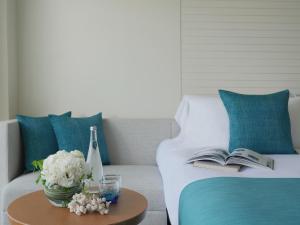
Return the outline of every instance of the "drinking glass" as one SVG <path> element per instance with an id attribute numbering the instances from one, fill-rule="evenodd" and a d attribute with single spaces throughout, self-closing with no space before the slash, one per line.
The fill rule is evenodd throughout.
<path id="1" fill-rule="evenodd" d="M 122 182 L 121 175 L 113 174 L 107 174 L 103 176 L 102 179 L 105 180 L 116 180 L 119 184 L 120 189 L 122 185 L 121 182 Z"/>
<path id="2" fill-rule="evenodd" d="M 120 194 L 121 180 L 121 176 L 119 175 L 104 175 L 100 182 L 100 196 L 106 198 L 107 201 L 111 201 L 111 203 L 117 203 Z"/>

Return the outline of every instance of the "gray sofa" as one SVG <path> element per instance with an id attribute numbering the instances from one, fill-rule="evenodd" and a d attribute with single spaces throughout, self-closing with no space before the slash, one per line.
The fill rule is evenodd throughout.
<path id="1" fill-rule="evenodd" d="M 163 192 L 163 186 L 159 171 L 156 165 L 156 149 L 159 143 L 164 139 L 174 137 L 177 132 L 177 127 L 175 122 L 170 119 L 106 119 L 104 122 L 104 129 L 111 161 L 112 165 L 104 167 L 104 173 L 121 174 L 124 186 L 142 193 L 148 199 L 148 207 L 146 216 L 144 220 L 141 224 L 146 225 L 163 225 L 167 224 L 167 218 Z M 8 225 L 6 211 L 7 207 L 13 200 L 26 193 L 40 189 L 42 188 L 34 183 L 36 174 L 23 174 L 23 153 L 19 130 L 19 126 L 16 120 L 4 121 L 0 123 L 0 165 L 1 215 L 1 225 Z"/>

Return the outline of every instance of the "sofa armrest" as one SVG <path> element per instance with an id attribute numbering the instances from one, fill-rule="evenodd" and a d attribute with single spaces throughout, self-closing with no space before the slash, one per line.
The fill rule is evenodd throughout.
<path id="1" fill-rule="evenodd" d="M 16 120 L 11 120 L 7 121 L 1 121 L 0 124 L 0 190 L 2 187 L 13 179 L 21 174 L 23 170 L 23 154 L 21 148 L 21 141 L 20 136 L 19 125 Z"/>

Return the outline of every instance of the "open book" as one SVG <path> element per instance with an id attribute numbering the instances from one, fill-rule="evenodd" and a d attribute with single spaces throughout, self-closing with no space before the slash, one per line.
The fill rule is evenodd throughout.
<path id="1" fill-rule="evenodd" d="M 218 164 L 226 167 L 228 164 L 229 168 L 231 165 L 238 171 L 240 167 L 236 167 L 236 165 L 245 166 L 256 168 L 265 168 L 274 169 L 274 160 L 251 150 L 242 148 L 236 149 L 231 153 L 229 153 L 225 150 L 216 148 L 202 148 L 190 158 L 187 161 L 187 163 L 192 163 L 196 166 L 200 167 L 211 168 L 214 164 Z"/>

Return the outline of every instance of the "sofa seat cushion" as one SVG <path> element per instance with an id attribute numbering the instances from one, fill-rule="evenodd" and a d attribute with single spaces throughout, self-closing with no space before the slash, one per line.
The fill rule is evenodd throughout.
<path id="1" fill-rule="evenodd" d="M 122 186 L 136 191 L 142 194 L 147 198 L 148 202 L 148 210 L 153 211 L 163 211 L 166 209 L 164 201 L 163 192 L 163 187 L 161 177 L 157 166 L 150 166 L 128 165 L 112 165 L 108 166 L 104 166 L 104 170 L 105 174 L 120 174 L 122 177 Z M 4 187 L 1 194 L 1 207 L 2 207 L 1 211 L 5 211 L 11 202 L 17 198 L 23 195 L 43 188 L 39 185 L 35 185 L 35 180 L 38 174 L 29 173 L 18 177 Z"/>

